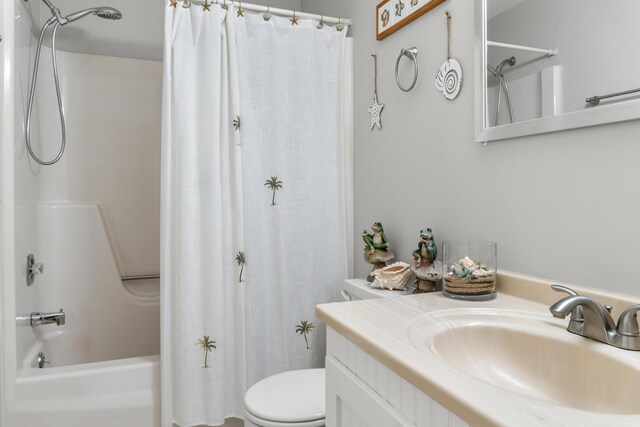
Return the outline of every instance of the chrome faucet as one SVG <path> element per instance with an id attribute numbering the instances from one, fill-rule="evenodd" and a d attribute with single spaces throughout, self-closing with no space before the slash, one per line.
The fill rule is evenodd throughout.
<path id="1" fill-rule="evenodd" d="M 59 312 L 43 313 L 37 312 L 31 313 L 30 318 L 30 326 L 38 326 L 55 323 L 58 326 L 64 325 L 66 322 L 66 316 L 63 309 L 60 309 Z"/>
<path id="2" fill-rule="evenodd" d="M 564 318 L 571 313 L 572 317 L 567 328 L 569 332 L 623 349 L 629 350 L 640 351 L 640 329 L 638 328 L 637 313 L 640 309 L 640 304 L 630 307 L 621 314 L 617 326 L 611 315 L 612 306 L 604 306 L 590 297 L 579 295 L 568 288 L 562 289 L 553 288 L 554 290 L 563 291 L 569 290 L 570 295 L 558 301 L 549 308 L 555 318 Z M 577 313 L 581 314 L 582 319 L 572 319 Z M 581 307 L 581 313 L 577 311 Z"/>

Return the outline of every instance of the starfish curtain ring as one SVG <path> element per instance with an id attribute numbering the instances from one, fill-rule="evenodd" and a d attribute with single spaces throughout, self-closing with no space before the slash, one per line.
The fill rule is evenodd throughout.
<path id="1" fill-rule="evenodd" d="M 294 25 L 298 25 L 298 19 L 296 15 L 296 11 L 294 11 L 293 14 L 292 18 L 290 19 L 292 27 Z"/>

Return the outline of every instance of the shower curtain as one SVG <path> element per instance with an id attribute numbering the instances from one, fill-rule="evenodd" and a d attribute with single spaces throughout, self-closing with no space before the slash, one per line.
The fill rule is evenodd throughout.
<path id="1" fill-rule="evenodd" d="M 161 269 L 162 339 L 162 426 L 222 425 L 226 417 L 242 417 L 245 389 L 262 378 L 281 371 L 324 366 L 324 329 L 314 316 L 315 305 L 338 299 L 338 286 L 347 276 L 347 243 L 349 180 L 349 149 L 343 134 L 343 70 L 345 34 L 331 27 L 316 28 L 317 22 L 300 18 L 295 26 L 288 18 L 273 16 L 268 22 L 258 15 L 210 4 L 210 10 L 194 5 L 187 7 L 167 7 L 165 25 L 162 186 L 162 265 Z"/>

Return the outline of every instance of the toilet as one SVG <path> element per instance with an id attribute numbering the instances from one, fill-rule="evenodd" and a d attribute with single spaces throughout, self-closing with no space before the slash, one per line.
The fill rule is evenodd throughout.
<path id="1" fill-rule="evenodd" d="M 245 394 L 245 427 L 320 427 L 325 426 L 325 369 L 306 369 L 283 372 L 266 378 L 253 385 Z M 360 299 L 369 299 L 410 294 L 414 291 L 413 287 L 404 291 L 392 291 L 376 289 L 372 289 L 367 281 L 362 279 L 346 280 L 342 293 L 344 299 L 348 301 Z"/>
<path id="2" fill-rule="evenodd" d="M 245 396 L 245 427 L 320 427 L 325 425 L 325 369 L 306 369 L 300 370 L 288 371 L 265 378 L 254 385 L 248 390 Z"/>

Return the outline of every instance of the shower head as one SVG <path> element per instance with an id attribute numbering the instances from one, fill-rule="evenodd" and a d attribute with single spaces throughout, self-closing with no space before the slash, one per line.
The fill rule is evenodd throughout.
<path id="1" fill-rule="evenodd" d="M 496 68 L 496 70 L 498 74 L 502 74 L 502 70 L 504 66 L 508 64 L 508 65 L 513 66 L 516 64 L 516 59 L 513 55 L 512 57 L 506 59 L 501 62 Z"/>
<path id="2" fill-rule="evenodd" d="M 114 20 L 118 20 L 122 18 L 122 15 L 120 11 L 114 8 L 108 7 L 97 7 L 95 8 L 91 8 L 72 13 L 65 17 L 66 23 L 72 22 L 91 14 L 97 15 L 99 17 L 105 19 Z"/>
<path id="3" fill-rule="evenodd" d="M 94 14 L 101 18 L 113 20 L 121 19 L 122 15 L 120 11 L 114 8 L 108 7 L 95 7 L 75 12 L 65 17 L 62 16 L 60 10 L 52 4 L 50 0 L 42 0 L 48 8 L 49 7 L 53 16 L 59 25 L 65 25 L 69 23 L 82 18 L 90 14 Z"/>
<path id="4" fill-rule="evenodd" d="M 101 18 L 111 20 L 118 20 L 122 18 L 122 13 L 118 10 L 114 8 L 108 7 L 102 7 L 97 9 L 96 15 Z"/>

